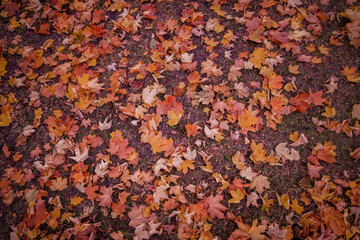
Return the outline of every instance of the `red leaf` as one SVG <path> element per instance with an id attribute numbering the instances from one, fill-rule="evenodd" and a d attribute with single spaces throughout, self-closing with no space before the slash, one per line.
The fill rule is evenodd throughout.
<path id="1" fill-rule="evenodd" d="M 32 228 L 38 228 L 44 220 L 48 217 L 49 213 L 47 212 L 45 207 L 44 200 L 40 199 L 36 204 L 34 208 L 34 212 L 29 216 L 28 213 L 26 213 L 25 218 L 25 220 L 27 227 Z"/>
<path id="2" fill-rule="evenodd" d="M 101 9 L 100 10 L 96 9 L 95 9 L 93 13 L 92 23 L 94 24 L 99 23 L 103 20 L 105 20 L 105 11 Z"/>
<path id="3" fill-rule="evenodd" d="M 92 200 L 98 197 L 98 194 L 95 192 L 97 191 L 99 187 L 97 186 L 93 186 L 89 184 L 89 186 L 83 188 L 85 189 L 85 194 L 87 195 L 88 199 Z"/>
<path id="4" fill-rule="evenodd" d="M 110 153 L 118 156 L 120 160 L 121 159 L 125 159 L 129 158 L 129 154 L 131 154 L 134 150 L 135 149 L 131 147 L 127 147 L 128 143 L 128 139 L 123 139 L 120 143 L 119 140 L 115 138 L 111 140 L 109 148 L 106 150 Z"/>
<path id="5" fill-rule="evenodd" d="M 11 1 L 6 4 L 5 5 L 5 11 L 8 11 L 8 16 L 11 17 L 15 15 L 19 10 L 19 9 L 16 2 L 13 2 Z"/>
<path id="6" fill-rule="evenodd" d="M 223 200 L 223 196 L 218 194 L 215 197 L 211 195 L 210 196 L 205 198 L 206 207 L 209 214 L 211 218 L 215 218 L 216 217 L 220 219 L 224 218 L 224 214 L 222 211 L 228 209 L 219 202 Z"/>
<path id="7" fill-rule="evenodd" d="M 309 95 L 309 99 L 311 102 L 312 103 L 317 106 L 322 105 L 326 100 L 327 99 L 323 98 L 322 97 L 323 92 L 322 91 L 318 91 L 314 93 L 313 93 L 311 89 L 310 88 Z"/>
<path id="8" fill-rule="evenodd" d="M 302 113 L 305 113 L 308 108 L 310 107 L 309 98 L 309 94 L 307 93 L 300 93 L 302 94 L 298 94 L 296 97 L 290 98 L 290 99 L 289 103 L 294 106 L 296 107 L 296 109 Z"/>
<path id="9" fill-rule="evenodd" d="M 98 201 L 100 201 L 99 206 L 105 207 L 109 207 L 110 209 L 112 202 L 112 195 L 113 191 L 112 187 L 106 188 L 108 187 L 100 187 L 100 192 L 103 194 L 96 197 L 97 202 Z"/>
<path id="10" fill-rule="evenodd" d="M 334 163 L 335 162 L 336 162 L 335 158 L 331 156 L 330 155 L 329 150 L 325 149 L 323 150 L 318 151 L 316 156 L 321 160 L 322 160 L 330 164 Z"/>
<path id="11" fill-rule="evenodd" d="M 50 24 L 46 23 L 45 24 L 41 24 L 39 29 L 36 33 L 40 34 L 44 34 L 48 35 L 51 33 L 48 31 L 50 27 Z"/>

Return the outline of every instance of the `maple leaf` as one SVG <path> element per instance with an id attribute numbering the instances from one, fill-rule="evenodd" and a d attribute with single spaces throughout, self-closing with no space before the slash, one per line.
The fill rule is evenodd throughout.
<path id="1" fill-rule="evenodd" d="M 342 71 L 342 73 L 346 76 L 348 81 L 357 83 L 358 82 L 360 81 L 360 77 L 358 73 L 356 71 L 356 67 L 352 67 L 350 68 L 347 66 L 346 65 Z"/>
<path id="2" fill-rule="evenodd" d="M 144 228 L 147 228 L 147 224 L 145 223 L 143 223 L 135 227 L 135 234 L 138 240 L 139 239 L 149 239 L 151 235 L 150 235 L 148 230 Z"/>
<path id="3" fill-rule="evenodd" d="M 119 142 L 119 139 L 115 138 L 110 141 L 110 144 L 108 149 L 105 149 L 111 154 L 116 155 L 120 158 L 118 159 L 127 159 L 131 156 L 129 155 L 134 152 L 134 148 L 130 147 L 126 147 L 128 146 L 128 139 L 123 139 L 123 140 Z"/>
<path id="4" fill-rule="evenodd" d="M 305 135 L 303 134 L 301 134 L 300 137 L 298 137 L 295 141 L 294 139 L 294 143 L 290 144 L 290 146 L 295 147 L 305 144 L 309 143 L 308 142 L 308 141 Z"/>
<path id="5" fill-rule="evenodd" d="M 111 128 L 112 124 L 112 123 L 111 119 L 108 123 L 108 118 L 112 116 L 111 115 L 107 117 L 106 117 L 103 123 L 102 124 L 99 120 L 99 127 L 98 125 L 99 130 L 103 131 Z"/>
<path id="6" fill-rule="evenodd" d="M 202 67 L 201 73 L 206 73 L 208 77 L 213 76 L 221 76 L 223 73 L 221 69 L 217 68 L 217 67 L 214 63 L 214 62 L 208 59 L 208 60 L 201 63 L 201 67 Z"/>
<path id="7" fill-rule="evenodd" d="M 76 196 L 78 197 L 71 198 L 70 203 L 71 205 L 76 206 L 79 204 L 83 201 L 83 198 Z"/>
<path id="8" fill-rule="evenodd" d="M 288 0 L 287 3 L 288 1 L 287 7 L 291 7 L 289 6 L 296 8 L 298 8 L 296 7 L 302 5 L 302 2 L 299 0 Z"/>
<path id="9" fill-rule="evenodd" d="M 327 207 L 322 210 L 323 217 L 324 215 L 325 224 L 329 226 L 334 232 L 337 236 L 340 236 L 345 234 L 345 230 L 347 229 L 346 225 L 344 221 L 343 214 L 339 211 L 332 207 Z"/>
<path id="10" fill-rule="evenodd" d="M 98 83 L 98 78 L 95 78 L 90 81 L 88 83 L 87 81 L 86 88 L 90 88 L 94 93 L 99 93 L 102 88 L 102 86 L 106 83 Z"/>
<path id="11" fill-rule="evenodd" d="M 10 1 L 6 3 L 4 7 L 4 10 L 8 12 L 8 16 L 11 17 L 15 15 L 16 15 L 16 14 L 19 10 L 18 4 L 16 2 Z"/>
<path id="12" fill-rule="evenodd" d="M 360 104 L 354 104 L 353 106 L 352 113 L 352 117 L 353 119 L 357 119 L 360 120 Z"/>
<path id="13" fill-rule="evenodd" d="M 260 69 L 262 64 L 264 63 L 266 58 L 266 54 L 269 53 L 263 48 L 256 48 L 251 55 L 250 59 L 248 60 L 255 66 L 253 67 L 258 68 Z"/>
<path id="14" fill-rule="evenodd" d="M 224 214 L 222 211 L 228 209 L 219 202 L 223 200 L 223 196 L 218 194 L 214 197 L 215 196 L 211 195 L 210 196 L 205 198 L 204 200 L 206 204 L 206 208 L 211 218 L 215 218 L 216 216 L 219 220 L 220 219 L 224 218 Z"/>
<path id="15" fill-rule="evenodd" d="M 118 203 L 112 203 L 111 210 L 112 208 L 113 213 L 114 213 L 118 216 L 123 216 L 124 211 L 125 213 L 126 206 L 127 205 L 125 205 L 120 202 Z"/>
<path id="16" fill-rule="evenodd" d="M 317 106 L 321 105 L 327 100 L 324 98 L 322 98 L 322 93 L 323 95 L 322 91 L 318 91 L 314 93 L 313 93 L 311 89 L 310 88 L 309 94 L 309 98 L 310 102 Z"/>
<path id="17" fill-rule="evenodd" d="M 46 23 L 45 24 L 41 24 L 38 31 L 35 33 L 48 35 L 51 33 L 48 31 L 50 27 L 50 24 Z"/>
<path id="18" fill-rule="evenodd" d="M 270 37 L 269 39 L 274 42 L 278 44 L 281 44 L 289 42 L 288 33 L 286 32 L 281 32 L 279 29 L 275 31 L 271 30 L 269 33 Z"/>
<path id="19" fill-rule="evenodd" d="M 298 202 L 296 198 L 295 201 L 294 199 L 291 205 L 292 210 L 296 212 L 297 214 L 301 215 L 304 209 L 304 208 L 299 205 L 298 206 Z"/>
<path id="20" fill-rule="evenodd" d="M 325 82 L 328 83 L 323 85 L 328 88 L 328 91 L 325 93 L 332 93 L 337 89 L 338 85 L 337 80 L 338 82 L 338 78 L 332 76 Z"/>
<path id="21" fill-rule="evenodd" d="M 95 170 L 95 174 L 100 177 L 104 177 L 105 175 L 109 173 L 108 166 L 109 163 L 102 160 L 98 165 L 97 163 Z"/>
<path id="22" fill-rule="evenodd" d="M 230 191 L 230 193 L 232 197 L 233 198 L 228 201 L 230 203 L 240 203 L 241 200 L 244 199 L 245 196 L 243 192 L 240 188 L 238 188 L 234 191 Z"/>
<path id="23" fill-rule="evenodd" d="M 49 187 L 54 191 L 62 191 L 68 187 L 68 182 L 66 178 L 62 178 L 60 177 L 55 180 L 52 180 L 52 185 Z"/>
<path id="24" fill-rule="evenodd" d="M 294 106 L 296 107 L 296 109 L 302 113 L 305 113 L 307 109 L 308 108 L 310 107 L 309 94 L 305 93 L 300 93 L 302 94 L 299 94 L 295 97 L 290 98 L 290 99 L 289 103 Z"/>
<path id="25" fill-rule="evenodd" d="M 350 157 L 354 158 L 355 159 L 360 159 L 360 147 L 354 150 L 355 151 L 350 152 Z"/>
<path id="26" fill-rule="evenodd" d="M 105 20 L 105 11 L 101 9 L 100 10 L 96 9 L 95 9 L 93 13 L 92 23 L 94 24 L 99 23 L 103 20 Z"/>
<path id="27" fill-rule="evenodd" d="M 99 194 L 95 199 L 100 202 L 99 205 L 99 206 L 106 207 L 110 208 L 113 201 L 112 202 L 112 198 L 113 188 L 111 187 L 107 187 L 109 188 L 102 186 L 100 188 L 100 192 L 103 194 Z"/>
<path id="28" fill-rule="evenodd" d="M 279 204 L 279 206 L 283 206 L 285 209 L 289 209 L 290 207 L 290 200 L 288 194 L 284 194 L 280 197 L 277 195 L 278 200 Z"/>
<path id="29" fill-rule="evenodd" d="M 259 175 L 255 177 L 254 178 L 250 184 L 250 188 L 255 188 L 258 193 L 260 194 L 264 192 L 265 188 L 269 188 L 270 186 L 270 182 L 268 181 L 268 177 L 261 175 Z"/>
<path id="30" fill-rule="evenodd" d="M 195 162 L 192 160 L 187 160 L 183 161 L 180 165 L 179 170 L 182 170 L 185 175 L 188 171 L 188 169 L 190 169 L 194 170 L 195 167 L 193 163 Z"/>
<path id="31" fill-rule="evenodd" d="M 195 160 L 196 158 L 196 150 L 195 148 L 192 152 L 190 147 L 187 147 L 187 151 L 183 153 L 183 157 L 188 160 Z"/>
<path id="32" fill-rule="evenodd" d="M 286 229 L 280 230 L 279 225 L 276 223 L 271 223 L 273 224 L 269 225 L 269 229 L 268 229 L 267 233 L 271 238 L 280 239 L 285 239 L 285 237 L 287 233 L 288 230 Z"/>
<path id="33" fill-rule="evenodd" d="M 252 181 L 255 176 L 257 176 L 257 173 L 253 172 L 252 171 L 251 167 L 249 166 L 250 167 L 246 167 L 242 169 L 241 168 L 240 175 L 240 176 L 245 178 L 249 180 L 250 181 Z"/>
<path id="34" fill-rule="evenodd" d="M 287 159 L 291 161 L 296 160 L 296 161 L 301 159 L 300 158 L 299 152 L 292 148 L 290 149 L 286 148 L 286 144 L 288 143 L 281 143 L 277 145 L 275 149 L 278 155 L 283 156 Z"/>
<path id="35" fill-rule="evenodd" d="M 187 123 L 185 126 L 187 133 L 187 137 L 194 136 L 196 136 L 198 133 L 199 128 L 200 130 L 199 126 L 195 123 L 193 124 Z"/>
<path id="36" fill-rule="evenodd" d="M 319 159 L 324 161 L 330 164 L 334 163 L 335 161 L 336 163 L 336 159 L 330 155 L 332 154 L 330 152 L 328 149 L 325 149 L 317 151 L 316 155 Z"/>
<path id="37" fill-rule="evenodd" d="M 248 239 L 250 238 L 252 240 L 263 240 L 265 237 L 266 236 L 261 233 L 265 232 L 266 226 L 262 225 L 257 226 L 258 220 L 257 218 L 255 221 L 254 220 L 251 227 L 248 225 L 241 222 L 242 221 L 237 222 L 238 227 L 239 228 L 234 231 L 229 239 L 234 240 L 239 238 L 242 239 Z"/>
<path id="38" fill-rule="evenodd" d="M 254 125 L 258 123 L 258 118 L 252 114 L 254 113 L 249 110 L 245 110 L 244 113 L 239 115 L 238 119 L 238 123 L 239 125 L 246 134 L 248 131 L 252 131 L 255 132 L 256 130 Z"/>
<path id="39" fill-rule="evenodd" d="M 298 69 L 300 67 L 297 65 L 291 65 L 291 63 L 288 67 L 289 72 L 295 74 L 299 74 L 300 73 Z"/>
<path id="40" fill-rule="evenodd" d="M 131 220 L 128 225 L 134 228 L 135 228 L 140 225 L 146 222 L 146 218 L 144 217 L 143 212 L 145 210 L 146 206 L 145 205 L 141 205 L 138 207 L 139 206 L 134 206 L 128 214 L 128 215 Z"/>
<path id="41" fill-rule="evenodd" d="M 255 163 L 261 162 L 265 162 L 266 160 L 266 155 L 265 157 L 266 152 L 263 148 L 263 143 L 256 144 L 255 142 L 252 142 L 250 146 L 253 152 L 250 156 L 250 159 Z"/>
<path id="42" fill-rule="evenodd" d="M 98 194 L 95 192 L 97 191 L 99 187 L 95 185 L 96 186 L 92 186 L 90 183 L 87 187 L 84 187 L 85 194 L 87 195 L 88 199 L 93 200 L 98 197 Z"/>
<path id="43" fill-rule="evenodd" d="M 25 221 L 27 227 L 32 228 L 38 228 L 41 224 L 49 215 L 49 214 L 50 213 L 46 212 L 46 208 L 44 200 L 40 199 L 39 199 L 31 211 L 27 212 L 25 215 L 24 221 Z"/>
<path id="44" fill-rule="evenodd" d="M 358 221 L 360 214 L 360 207 L 351 207 L 349 208 L 350 210 L 350 215 L 355 215 L 355 226 L 358 222 Z"/>
<path id="45" fill-rule="evenodd" d="M 30 0 L 28 5 L 27 5 L 26 9 L 36 12 L 39 12 L 43 7 L 43 6 L 39 0 Z"/>
<path id="46" fill-rule="evenodd" d="M 85 161 L 88 157 L 88 154 L 89 150 L 85 147 L 82 153 L 81 154 L 80 149 L 77 145 L 75 148 L 75 156 L 71 157 L 69 157 L 77 162 L 81 162 Z"/>
<path id="47" fill-rule="evenodd" d="M 213 105 L 214 111 L 218 111 L 219 109 L 223 114 L 225 111 L 225 110 L 229 111 L 230 109 L 230 108 L 227 104 L 226 102 L 222 101 L 221 101 L 218 99 L 217 98 L 216 102 L 213 103 Z"/>
<path id="48" fill-rule="evenodd" d="M 153 195 L 154 199 L 154 203 L 159 204 L 161 199 L 169 199 L 167 193 L 164 191 L 166 190 L 170 187 L 168 186 L 158 186 L 155 191 Z"/>
<path id="49" fill-rule="evenodd" d="M 1 55 L 0 60 L 0 76 L 4 76 L 7 71 L 5 70 L 6 68 L 7 62 Z"/>
<path id="50" fill-rule="evenodd" d="M 167 113 L 167 114 L 169 118 L 169 121 L 168 119 L 167 123 L 169 126 L 173 126 L 177 124 L 180 120 L 182 116 L 183 115 L 179 112 L 175 112 L 174 110 L 169 110 Z"/>
<path id="51" fill-rule="evenodd" d="M 31 125 L 26 125 L 28 126 L 24 127 L 21 134 L 27 137 L 28 136 L 29 136 L 33 133 L 35 132 L 35 128 L 34 130 L 35 127 Z"/>
<path id="52" fill-rule="evenodd" d="M 218 128 L 210 129 L 205 125 L 204 130 L 205 133 L 207 137 L 211 139 L 215 139 L 216 134 L 220 133 L 219 132 L 219 129 Z"/>
<path id="53" fill-rule="evenodd" d="M 320 176 L 319 172 L 324 168 L 323 166 L 319 166 L 313 165 L 309 163 L 307 164 L 308 168 L 308 173 L 311 179 L 314 178 L 319 178 Z"/>

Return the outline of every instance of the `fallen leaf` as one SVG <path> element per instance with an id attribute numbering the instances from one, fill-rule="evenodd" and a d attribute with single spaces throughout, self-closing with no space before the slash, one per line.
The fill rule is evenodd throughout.
<path id="1" fill-rule="evenodd" d="M 250 188 L 255 188 L 256 191 L 260 194 L 264 192 L 264 190 L 270 187 L 270 182 L 268 181 L 268 177 L 261 175 L 257 175 L 259 176 L 255 176 L 250 184 Z"/>
<path id="2" fill-rule="evenodd" d="M 223 200 L 223 196 L 218 194 L 215 197 L 212 195 L 209 196 L 204 199 L 205 200 L 207 212 L 208 212 L 211 218 L 215 218 L 216 216 L 219 220 L 220 219 L 224 218 L 224 214 L 222 211 L 228 209 L 219 202 Z"/>

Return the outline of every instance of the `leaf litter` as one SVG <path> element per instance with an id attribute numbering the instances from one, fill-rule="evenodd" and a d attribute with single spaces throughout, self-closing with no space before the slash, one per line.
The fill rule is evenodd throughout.
<path id="1" fill-rule="evenodd" d="M 303 237 L 310 239 L 359 238 L 360 187 L 358 162 L 360 158 L 359 68 L 359 8 L 356 1 L 347 0 L 345 4 L 316 1 L 309 3 L 300 0 L 274 1 L 130 1 L 55 1 L 46 4 L 36 0 L 18 2 L 3 0 L 1 7 L 0 56 L 1 98 L 0 128 L 2 152 L 0 190 L 1 219 L 4 223 L 0 230 L 0 236 L 5 239 L 92 239 L 96 237 L 118 239 L 291 239 L 291 219 L 294 214 L 299 216 Z"/>

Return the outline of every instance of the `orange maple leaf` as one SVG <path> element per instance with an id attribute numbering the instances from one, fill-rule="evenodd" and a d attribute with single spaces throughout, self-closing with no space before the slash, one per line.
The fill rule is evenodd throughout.
<path id="1" fill-rule="evenodd" d="M 187 133 L 187 137 L 194 136 L 196 136 L 198 133 L 199 127 L 196 123 L 194 124 L 187 123 L 185 126 Z"/>
<path id="2" fill-rule="evenodd" d="M 255 116 L 253 116 L 253 113 L 249 110 L 245 110 L 244 113 L 239 115 L 238 119 L 238 123 L 240 127 L 241 127 L 243 132 L 246 133 L 249 131 L 251 131 L 255 132 L 256 130 L 255 126 L 258 122 L 258 118 Z"/>
<path id="3" fill-rule="evenodd" d="M 310 106 L 309 94 L 307 93 L 301 93 L 294 97 L 290 98 L 290 99 L 289 103 L 295 107 L 296 109 L 302 113 L 305 113 L 306 111 Z"/>

